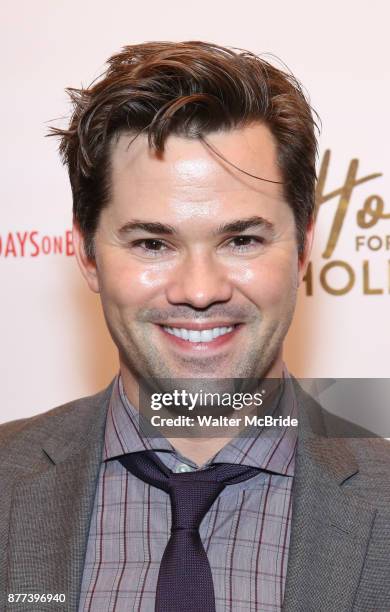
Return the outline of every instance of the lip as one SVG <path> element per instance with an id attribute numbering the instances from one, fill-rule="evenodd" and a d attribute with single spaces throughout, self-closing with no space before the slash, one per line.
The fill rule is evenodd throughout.
<path id="1" fill-rule="evenodd" d="M 186 352 L 197 352 L 208 353 L 217 351 L 228 346 L 234 339 L 239 332 L 242 326 L 242 324 L 222 322 L 224 323 L 214 322 L 211 324 L 204 325 L 185 324 L 165 325 L 168 327 L 185 328 L 191 330 L 195 330 L 199 331 L 216 327 L 227 327 L 234 326 L 233 330 L 208 342 L 191 342 L 178 337 L 171 334 L 164 329 L 163 325 L 159 324 L 157 326 L 166 341 L 170 342 L 172 346 Z"/>
<path id="2" fill-rule="evenodd" d="M 179 322 L 171 323 L 169 322 L 157 324 L 162 327 L 180 328 L 184 328 L 190 330 L 199 331 L 211 329 L 218 327 L 235 327 L 241 324 L 235 321 L 223 321 L 203 322 L 205 323 L 197 322 L 189 322 L 184 321 L 183 322 Z"/>

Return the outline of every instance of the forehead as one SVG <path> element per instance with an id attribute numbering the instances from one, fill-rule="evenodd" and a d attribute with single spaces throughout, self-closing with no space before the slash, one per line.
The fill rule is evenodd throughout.
<path id="1" fill-rule="evenodd" d="M 111 143 L 111 201 L 116 208 L 129 208 L 134 204 L 141 206 L 144 212 L 152 205 L 155 212 L 159 206 L 170 207 L 180 205 L 182 210 L 189 207 L 188 214 L 192 212 L 207 214 L 217 206 L 234 204 L 235 208 L 242 205 L 267 201 L 279 200 L 283 198 L 282 185 L 253 178 L 249 174 L 273 181 L 283 181 L 278 167 L 276 143 L 269 129 L 263 124 L 254 124 L 240 129 L 210 133 L 206 138 L 207 142 L 229 161 L 223 160 L 201 140 L 175 136 L 168 136 L 163 154 L 158 154 L 148 146 L 147 136 L 141 135 L 135 138 L 130 134 L 122 134 Z"/>
<path id="2" fill-rule="evenodd" d="M 228 131 L 213 132 L 206 137 L 207 141 L 229 161 L 224 161 L 199 139 L 193 139 L 171 135 L 166 139 L 164 153 L 158 154 L 148 146 L 147 135 L 135 136 L 123 133 L 111 143 L 111 166 L 114 179 L 125 173 L 132 173 L 134 178 L 141 182 L 146 182 L 152 176 L 154 181 L 163 182 L 173 178 L 184 184 L 195 181 L 200 185 L 207 185 L 211 178 L 216 182 L 221 181 L 225 182 L 229 176 L 231 185 L 245 185 L 249 188 L 262 190 L 265 186 L 263 181 L 249 177 L 232 167 L 229 162 L 248 173 L 270 180 L 281 181 L 282 179 L 277 163 L 277 153 L 275 140 L 268 127 L 263 124 L 258 123 Z"/>

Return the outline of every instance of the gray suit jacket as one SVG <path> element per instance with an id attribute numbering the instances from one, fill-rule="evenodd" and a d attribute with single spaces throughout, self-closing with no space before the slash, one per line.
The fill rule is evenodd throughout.
<path id="1" fill-rule="evenodd" d="M 89 526 L 102 451 L 106 414 L 112 386 L 94 396 L 75 401 L 40 415 L 4 424 L 0 428 L 0 611 L 77 611 Z M 293 491 L 292 529 L 283 612 L 390 612 L 390 443 L 381 439 L 326 437 L 343 432 L 348 423 L 327 413 L 298 387 L 299 415 L 299 440 Z M 7 603 L 7 593 L 65 593 L 67 603 Z"/>

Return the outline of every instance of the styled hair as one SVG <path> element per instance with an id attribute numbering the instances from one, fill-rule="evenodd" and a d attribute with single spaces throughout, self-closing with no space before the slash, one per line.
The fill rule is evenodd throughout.
<path id="1" fill-rule="evenodd" d="M 60 136 L 60 152 L 64 163 L 68 168 L 73 198 L 73 217 L 84 236 L 88 258 L 94 258 L 94 237 L 102 209 L 108 204 L 110 197 L 110 145 L 114 137 L 126 132 L 136 135 L 142 132 L 147 134 L 149 146 L 159 153 L 163 153 L 166 139 L 170 134 L 190 138 L 201 138 L 215 131 L 245 127 L 254 122 L 261 122 L 269 128 L 276 141 L 278 163 L 283 181 L 283 194 L 293 212 L 296 226 L 298 250 L 302 255 L 305 242 L 305 230 L 314 213 L 316 172 L 315 167 L 317 148 L 315 133 L 316 124 L 313 113 L 300 84 L 293 75 L 274 66 L 249 51 L 199 41 L 169 42 L 163 41 L 125 46 L 120 52 L 109 59 L 107 71 L 88 87 L 80 89 L 66 88 L 74 108 L 68 129 L 51 128 L 50 135 Z"/>

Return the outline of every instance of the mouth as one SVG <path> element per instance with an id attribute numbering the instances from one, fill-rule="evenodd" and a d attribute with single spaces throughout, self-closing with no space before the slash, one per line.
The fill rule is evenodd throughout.
<path id="1" fill-rule="evenodd" d="M 169 340 L 178 347 L 189 350 L 209 350 L 218 348 L 224 346 L 234 338 L 242 324 L 238 323 L 224 322 L 220 323 L 198 324 L 188 324 L 182 325 L 178 324 L 172 325 L 160 325 L 158 326 L 164 334 L 165 338 Z"/>

